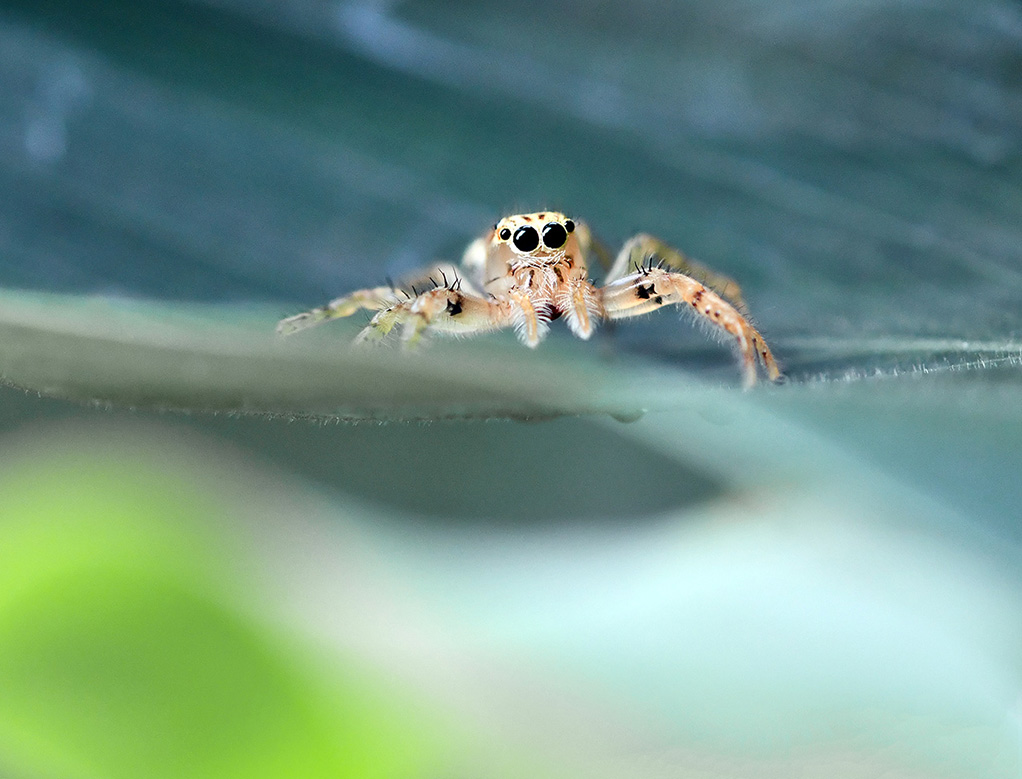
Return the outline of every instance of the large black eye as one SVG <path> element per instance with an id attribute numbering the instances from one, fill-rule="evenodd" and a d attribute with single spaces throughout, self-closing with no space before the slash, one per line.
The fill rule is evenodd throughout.
<path id="1" fill-rule="evenodd" d="M 574 232 L 575 227 L 575 223 L 570 219 L 565 221 L 565 226 L 568 233 Z"/>
<path id="2" fill-rule="evenodd" d="M 508 240 L 511 236 L 511 231 L 507 228 L 503 228 L 499 233 L 499 238 L 502 240 Z"/>
<path id="3" fill-rule="evenodd" d="M 542 233 L 542 239 L 545 246 L 551 249 L 558 249 L 564 246 L 567 239 L 567 233 L 564 227 L 560 223 L 552 222 L 544 226 Z"/>
<path id="4" fill-rule="evenodd" d="M 515 246 L 519 251 L 527 253 L 536 249 L 539 244 L 539 236 L 535 228 L 530 226 L 522 226 L 514 233 L 513 242 Z"/>

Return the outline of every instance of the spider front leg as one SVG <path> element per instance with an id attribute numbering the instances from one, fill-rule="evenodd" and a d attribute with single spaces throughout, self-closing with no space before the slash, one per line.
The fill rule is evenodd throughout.
<path id="1" fill-rule="evenodd" d="M 336 299 L 323 306 L 280 320 L 276 329 L 278 334 L 289 335 L 328 321 L 349 316 L 362 309 L 377 311 L 387 308 L 402 299 L 400 292 L 392 287 L 386 286 L 358 290 Z"/>
<path id="2" fill-rule="evenodd" d="M 407 347 L 417 343 L 427 329 L 449 333 L 466 335 L 503 328 L 511 324 L 510 306 L 450 287 L 439 287 L 398 303 L 378 312 L 357 338 L 357 342 L 379 341 L 400 326 L 402 343 Z"/>
<path id="3" fill-rule="evenodd" d="M 601 291 L 606 315 L 609 319 L 619 319 L 641 315 L 666 305 L 684 305 L 718 332 L 728 334 L 734 338 L 742 362 L 743 384 L 748 388 L 755 384 L 757 377 L 757 361 L 762 364 L 770 380 L 777 381 L 781 379 L 781 373 L 763 337 L 734 306 L 707 286 L 683 274 L 654 267 L 642 269 L 630 275 L 607 284 Z"/>
<path id="4" fill-rule="evenodd" d="M 634 236 L 622 247 L 606 277 L 606 282 L 609 283 L 625 277 L 641 267 L 652 258 L 658 260 L 661 268 L 688 276 L 705 285 L 735 306 L 741 309 L 744 305 L 741 289 L 735 280 L 692 259 L 682 252 L 654 236 L 645 233 Z"/>
<path id="5" fill-rule="evenodd" d="M 347 317 L 361 310 L 378 311 L 389 308 L 401 302 L 410 300 L 418 295 L 416 287 L 427 287 L 431 284 L 434 289 L 440 286 L 461 290 L 464 284 L 465 291 L 474 293 L 475 289 L 461 277 L 456 267 L 448 263 L 424 268 L 401 280 L 398 285 L 384 286 L 358 290 L 336 299 L 325 305 L 282 320 L 277 324 L 277 332 L 282 335 L 288 335 L 334 319 Z"/>

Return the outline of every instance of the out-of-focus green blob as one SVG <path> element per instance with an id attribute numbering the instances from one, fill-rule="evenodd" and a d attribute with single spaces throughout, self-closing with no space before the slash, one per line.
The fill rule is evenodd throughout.
<path id="1" fill-rule="evenodd" d="M 202 497 L 180 477 L 157 472 L 119 457 L 86 455 L 37 455 L 7 469 L 0 489 L 0 766 L 20 774 L 67 777 L 367 777 L 418 776 L 435 766 L 442 748 L 434 727 L 425 728 L 375 682 L 349 667 L 319 678 L 268 629 L 253 622 L 231 599 L 242 587 L 223 563 L 240 552 L 210 528 L 218 525 L 216 502 Z"/>

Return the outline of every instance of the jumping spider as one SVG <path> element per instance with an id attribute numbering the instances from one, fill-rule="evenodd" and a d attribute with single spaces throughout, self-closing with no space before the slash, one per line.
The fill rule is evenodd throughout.
<path id="1" fill-rule="evenodd" d="M 593 238 L 587 226 L 555 211 L 506 216 L 466 248 L 460 268 L 450 264 L 436 265 L 416 275 L 403 284 L 357 290 L 320 307 L 279 321 L 277 332 L 287 334 L 364 309 L 377 312 L 359 336 L 358 341 L 380 340 L 400 324 L 402 342 L 411 346 L 428 330 L 457 334 L 470 334 L 512 327 L 528 347 L 536 347 L 548 330 L 550 322 L 563 316 L 572 332 L 583 340 L 590 336 L 599 320 L 612 320 L 642 315 L 666 305 L 681 305 L 695 314 L 716 334 L 732 336 L 740 359 L 745 387 L 756 383 L 758 362 L 773 382 L 782 376 L 767 344 L 742 313 L 745 307 L 737 282 L 705 267 L 650 235 L 639 234 L 626 243 L 611 264 L 609 255 Z M 603 287 L 596 287 L 588 276 L 587 259 L 594 254 L 608 269 Z"/>

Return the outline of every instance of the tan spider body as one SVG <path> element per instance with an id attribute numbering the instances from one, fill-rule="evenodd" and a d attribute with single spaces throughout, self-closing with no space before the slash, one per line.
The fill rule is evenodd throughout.
<path id="1" fill-rule="evenodd" d="M 318 308 L 280 321 L 277 330 L 284 335 L 364 309 L 377 312 L 359 336 L 360 341 L 380 339 L 400 325 L 402 342 L 411 346 L 428 330 L 459 334 L 469 334 L 513 327 L 526 346 L 536 347 L 548 330 L 550 322 L 563 317 L 574 335 L 588 339 L 599 320 L 635 317 L 670 304 L 683 305 L 720 335 L 731 337 L 740 356 L 745 387 L 755 384 L 759 363 L 772 381 L 782 376 L 767 344 L 742 313 L 744 304 L 736 282 L 688 259 L 685 255 L 651 236 L 640 234 L 627 242 L 610 265 L 602 288 L 590 281 L 587 259 L 594 254 L 607 266 L 608 253 L 594 241 L 586 225 L 555 211 L 508 216 L 467 247 L 460 267 L 439 264 L 399 285 L 358 290 Z"/>

